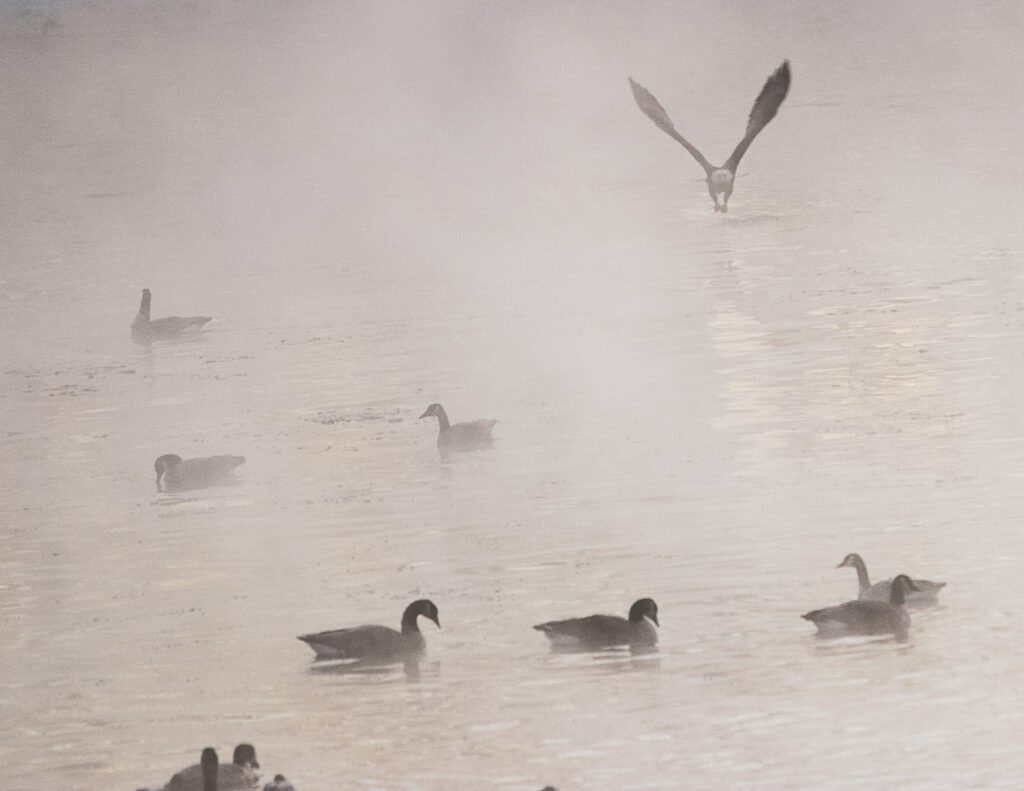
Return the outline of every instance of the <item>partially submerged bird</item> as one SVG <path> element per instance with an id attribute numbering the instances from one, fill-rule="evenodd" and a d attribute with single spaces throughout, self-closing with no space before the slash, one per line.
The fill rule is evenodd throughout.
<path id="1" fill-rule="evenodd" d="M 714 202 L 714 211 L 728 212 L 728 200 L 732 193 L 739 162 L 754 139 L 776 114 L 789 90 L 791 75 L 787 60 L 769 77 L 757 98 L 750 113 L 745 135 L 723 165 L 719 167 L 712 166 L 705 157 L 676 130 L 673 123 L 664 109 L 652 94 L 643 86 L 629 78 L 634 97 L 639 107 L 657 126 L 682 145 L 697 161 L 705 171 L 708 190 Z"/>
<path id="2" fill-rule="evenodd" d="M 204 488 L 234 482 L 234 469 L 245 462 L 244 456 L 225 455 L 195 458 L 184 460 L 176 454 L 166 454 L 157 458 L 154 463 L 157 490 L 163 492 L 175 492 L 192 489 Z"/>
<path id="3" fill-rule="evenodd" d="M 437 444 L 442 451 L 471 451 L 488 447 L 493 443 L 492 428 L 497 423 L 497 419 L 483 419 L 470 422 L 451 424 L 447 415 L 441 404 L 435 403 L 430 405 L 419 419 L 433 416 L 437 417 L 439 424 L 439 432 Z"/>
<path id="4" fill-rule="evenodd" d="M 543 623 L 532 627 L 542 632 L 549 638 L 553 649 L 564 651 L 587 651 L 628 644 L 633 649 L 653 648 L 658 642 L 657 630 L 650 623 L 660 626 L 657 615 L 658 609 L 653 599 L 643 597 L 632 604 L 627 619 L 617 616 L 597 614 L 583 617 Z"/>
<path id="5" fill-rule="evenodd" d="M 849 553 L 836 568 L 851 567 L 857 570 L 859 588 L 858 599 L 863 600 L 889 601 L 892 585 L 892 580 L 887 580 L 871 584 L 866 565 L 860 555 L 856 553 Z M 915 589 L 906 595 L 906 603 L 909 608 L 923 608 L 937 605 L 937 595 L 947 583 L 920 579 L 912 579 Z"/>
<path id="6" fill-rule="evenodd" d="M 235 748 L 232 764 L 220 764 L 215 750 L 210 747 L 203 749 L 200 764 L 190 766 L 175 774 L 165 787 L 164 791 L 232 791 L 255 788 L 259 778 L 255 771 L 259 766 L 253 745 L 242 743 Z"/>
<path id="7" fill-rule="evenodd" d="M 272 782 L 271 781 L 264 785 L 263 791 L 295 791 L 294 787 L 282 774 L 276 774 Z"/>
<path id="8" fill-rule="evenodd" d="M 805 613 L 801 617 L 814 623 L 817 628 L 817 635 L 821 637 L 839 637 L 853 635 L 876 635 L 892 633 L 902 642 L 908 638 L 910 618 L 905 605 L 905 592 L 917 590 L 912 580 L 901 573 L 892 582 L 890 597 L 888 602 L 873 600 L 855 600 L 839 605 Z"/>
<path id="9" fill-rule="evenodd" d="M 400 632 L 382 625 L 366 625 L 350 628 L 346 628 L 299 636 L 299 640 L 306 642 L 316 653 L 316 659 L 351 659 L 384 663 L 403 661 L 421 655 L 425 650 L 425 640 L 418 627 L 417 618 L 422 615 L 440 627 L 438 608 L 431 600 L 421 599 L 409 604 L 402 615 Z"/>
<path id="10" fill-rule="evenodd" d="M 142 290 L 142 297 L 139 311 L 131 325 L 132 339 L 140 343 L 148 343 L 154 340 L 173 340 L 187 332 L 200 330 L 212 318 L 203 316 L 181 317 L 174 316 L 150 320 L 151 291 L 147 288 Z"/>

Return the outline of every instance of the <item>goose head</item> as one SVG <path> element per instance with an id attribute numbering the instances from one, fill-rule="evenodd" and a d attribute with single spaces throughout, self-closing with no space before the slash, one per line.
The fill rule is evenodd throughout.
<path id="1" fill-rule="evenodd" d="M 909 591 L 920 591 L 918 587 L 908 575 L 900 574 L 893 579 L 890 596 L 890 603 L 896 605 L 903 605 L 905 602 L 905 594 Z"/>
<path id="2" fill-rule="evenodd" d="M 844 558 L 836 568 L 851 567 L 856 568 L 859 564 L 863 565 L 863 562 L 859 555 L 855 553 L 850 553 L 844 557 Z"/>
<path id="3" fill-rule="evenodd" d="M 443 407 L 438 403 L 432 403 L 418 419 L 434 416 L 438 417 L 444 413 Z"/>
<path id="4" fill-rule="evenodd" d="M 650 598 L 644 598 L 636 601 L 630 608 L 628 620 L 633 623 L 637 623 L 646 617 L 652 621 L 655 625 L 660 627 L 657 616 L 658 608 L 654 600 Z"/>
<path id="5" fill-rule="evenodd" d="M 407 624 L 415 627 L 417 617 L 422 615 L 435 623 L 440 628 L 438 607 L 431 601 L 426 599 L 421 599 L 413 602 L 407 607 L 403 614 L 402 623 L 404 632 Z"/>
<path id="6" fill-rule="evenodd" d="M 233 763 L 239 766 L 244 766 L 248 765 L 256 769 L 260 768 L 253 744 L 242 743 L 236 746 L 233 755 Z"/>
<path id="7" fill-rule="evenodd" d="M 154 467 L 156 474 L 156 483 L 158 491 L 162 491 L 161 481 L 165 474 L 179 466 L 183 461 L 181 457 L 175 454 L 166 454 L 157 458 L 154 463 Z"/>

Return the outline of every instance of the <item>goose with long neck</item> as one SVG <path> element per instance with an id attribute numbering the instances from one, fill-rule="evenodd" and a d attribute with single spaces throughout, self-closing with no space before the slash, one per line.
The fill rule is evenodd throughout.
<path id="1" fill-rule="evenodd" d="M 388 663 L 402 661 L 422 655 L 425 650 L 425 640 L 418 626 L 418 616 L 424 616 L 440 627 L 438 608 L 431 600 L 421 599 L 410 603 L 403 612 L 400 631 L 381 625 L 366 625 L 298 636 L 298 639 L 308 644 L 316 652 L 316 659 L 351 659 L 379 663 Z"/>
<path id="2" fill-rule="evenodd" d="M 656 126 L 682 145 L 704 169 L 709 193 L 713 200 L 715 212 L 728 212 L 728 199 L 733 191 L 739 162 L 757 135 L 775 116 L 789 90 L 791 78 L 788 59 L 769 77 L 756 100 L 749 116 L 745 134 L 724 164 L 718 167 L 711 164 L 698 149 L 685 139 L 676 129 L 668 114 L 654 96 L 644 87 L 630 78 L 629 82 L 636 102 L 641 110 L 654 122 Z"/>
<path id="3" fill-rule="evenodd" d="M 657 605 L 652 598 L 642 598 L 632 604 L 627 618 L 600 614 L 543 623 L 532 627 L 542 632 L 549 638 L 553 651 L 588 651 L 628 644 L 632 649 L 653 648 L 659 640 L 655 626 L 659 626 Z"/>
<path id="4" fill-rule="evenodd" d="M 135 341 L 141 343 L 148 343 L 154 340 L 172 340 L 180 337 L 187 332 L 197 331 L 210 321 L 212 317 L 198 316 L 184 317 L 172 316 L 154 320 L 150 318 L 151 306 L 151 291 L 147 288 L 142 290 L 142 296 L 139 311 L 131 325 L 132 336 Z"/>
<path id="5" fill-rule="evenodd" d="M 438 419 L 439 431 L 437 443 L 438 447 L 442 452 L 453 451 L 470 451 L 482 449 L 490 446 L 493 442 L 492 429 L 498 420 L 492 419 L 483 419 L 464 423 L 451 424 L 446 412 L 440 403 L 435 403 L 430 405 L 420 417 L 421 419 L 433 416 Z"/>
<path id="6" fill-rule="evenodd" d="M 893 580 L 886 580 L 872 584 L 864 561 L 858 553 L 849 553 L 836 568 L 852 567 L 856 570 L 858 578 L 858 598 L 862 600 L 868 600 L 889 601 Z M 937 596 L 946 583 L 920 579 L 912 579 L 916 589 L 907 593 L 906 598 L 907 606 L 913 608 L 923 608 L 937 605 Z"/>
<path id="7" fill-rule="evenodd" d="M 805 613 L 801 617 L 815 624 L 818 636 L 827 638 L 854 635 L 867 635 L 894 634 L 897 640 L 905 641 L 909 635 L 910 617 L 906 608 L 906 592 L 918 590 L 909 576 L 900 574 L 892 582 L 889 601 L 865 600 L 855 600 L 833 607 L 825 608 Z"/>

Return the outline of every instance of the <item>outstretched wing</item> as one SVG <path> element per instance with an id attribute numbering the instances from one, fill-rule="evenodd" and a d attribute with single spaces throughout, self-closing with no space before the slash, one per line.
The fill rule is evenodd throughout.
<path id="1" fill-rule="evenodd" d="M 677 132 L 671 120 L 664 109 L 652 94 L 643 86 L 629 78 L 629 82 L 635 99 L 641 110 L 662 130 L 682 145 L 697 161 L 709 175 L 715 169 L 704 157 L 700 152 Z"/>
<path id="2" fill-rule="evenodd" d="M 734 174 L 742 157 L 751 143 L 758 134 L 774 117 L 788 92 L 791 78 L 788 59 L 769 77 L 756 100 L 750 114 L 745 135 L 726 162 L 723 167 Z"/>

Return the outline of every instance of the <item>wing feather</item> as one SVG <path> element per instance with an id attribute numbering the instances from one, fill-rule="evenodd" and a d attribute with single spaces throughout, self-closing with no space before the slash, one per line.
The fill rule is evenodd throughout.
<path id="1" fill-rule="evenodd" d="M 654 96 L 643 86 L 629 78 L 629 82 L 636 102 L 639 107 L 655 124 L 659 128 L 678 142 L 691 154 L 708 174 L 715 169 L 697 149 L 679 134 L 669 116 Z"/>
<path id="2" fill-rule="evenodd" d="M 734 174 L 742 157 L 753 140 L 760 132 L 775 116 L 789 90 L 791 78 L 788 59 L 769 77 L 755 101 L 749 117 L 745 135 L 726 162 L 723 167 Z"/>

